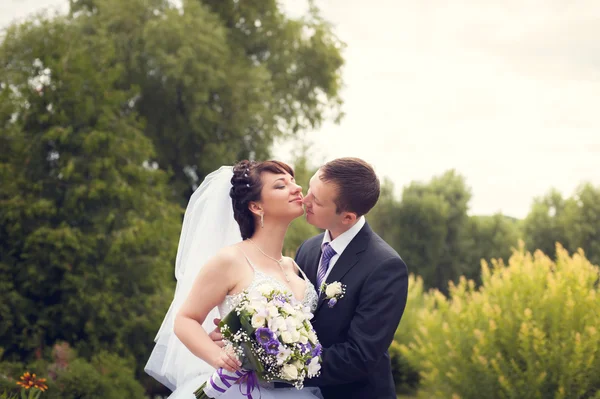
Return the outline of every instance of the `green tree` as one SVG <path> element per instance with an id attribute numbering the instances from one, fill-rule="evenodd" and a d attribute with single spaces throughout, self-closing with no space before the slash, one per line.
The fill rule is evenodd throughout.
<path id="1" fill-rule="evenodd" d="M 523 223 L 523 229 L 527 247 L 532 250 L 538 249 L 547 254 L 553 254 L 555 249 L 555 243 L 559 242 L 568 249 L 572 249 L 566 234 L 563 215 L 565 207 L 565 202 L 561 193 L 556 190 L 552 190 L 547 194 L 540 198 L 535 198 L 529 213 Z"/>
<path id="2" fill-rule="evenodd" d="M 570 251 L 575 251 L 579 248 L 583 249 L 592 263 L 600 265 L 600 231 L 598 227 L 600 223 L 600 187 L 595 187 L 589 183 L 584 183 L 577 188 L 573 196 L 565 198 L 555 189 L 548 192 L 545 196 L 535 199 L 531 209 L 523 224 L 524 234 L 527 246 L 530 250 L 541 249 L 544 253 L 553 254 L 555 243 L 559 242 Z"/>
<path id="3" fill-rule="evenodd" d="M 575 195 L 566 201 L 564 211 L 564 219 L 565 231 L 572 250 L 576 250 L 580 248 L 584 250 L 588 259 L 595 265 L 600 265 L 600 186 L 596 187 L 589 183 L 584 183 L 576 191 Z"/>
<path id="4" fill-rule="evenodd" d="M 434 287 L 447 293 L 447 282 L 456 280 L 464 272 L 468 246 L 466 231 L 468 224 L 467 208 L 471 195 L 463 177 L 451 170 L 440 176 L 435 177 L 428 183 L 413 182 L 403 190 L 402 200 L 398 210 L 397 222 L 400 230 L 398 236 L 397 250 L 406 261 L 411 271 L 423 277 L 426 289 Z"/>
<path id="5" fill-rule="evenodd" d="M 114 44 L 116 59 L 121 68 L 118 81 L 121 88 L 136 88 L 131 98 L 134 108 L 146 121 L 144 133 L 156 146 L 155 160 L 160 168 L 171 172 L 171 184 L 180 203 L 184 204 L 205 175 L 220 166 L 243 158 L 265 159 L 269 157 L 271 143 L 275 137 L 289 136 L 300 130 L 317 127 L 332 111 L 334 119 L 339 116 L 342 56 L 340 52 L 343 46 L 314 6 L 302 19 L 292 19 L 285 15 L 277 1 L 187 0 L 180 10 L 167 0 L 88 0 L 71 3 L 73 18 L 86 20 L 86 35 L 104 36 Z"/>
<path id="6" fill-rule="evenodd" d="M 481 268 L 480 264 L 482 260 L 499 259 L 508 260 L 512 253 L 512 249 L 517 246 L 518 240 L 522 238 L 519 226 L 519 221 L 501 214 L 496 214 L 491 216 L 470 216 L 466 234 L 469 240 L 469 245 L 468 256 L 465 263 L 466 267 L 464 275 L 469 279 L 474 280 L 478 285 L 481 281 L 480 272 Z"/>
<path id="7" fill-rule="evenodd" d="M 144 134 L 144 125 L 129 102 L 136 89 L 123 89 L 119 84 L 122 70 L 113 41 L 81 33 L 87 28 L 83 19 L 38 18 L 21 25 L 9 27 L 0 49 L 0 140 L 3 150 L 0 156 L 0 172 L 3 183 L 0 196 L 0 336 L 8 359 L 25 359 L 48 352 L 55 341 L 71 342 L 86 359 L 104 349 L 135 360 L 139 372 L 145 361 L 154 335 L 172 296 L 171 274 L 182 210 L 168 201 L 169 193 L 166 174 L 147 161 L 155 156 L 152 143 Z"/>
<path id="8" fill-rule="evenodd" d="M 393 247 L 399 249 L 399 226 L 397 220 L 400 203 L 395 197 L 394 192 L 394 187 L 393 182 L 386 177 L 381 184 L 381 190 L 379 199 L 374 208 L 370 211 L 366 217 L 372 229 L 389 244 Z"/>
<path id="9" fill-rule="evenodd" d="M 285 238 L 284 247 L 284 253 L 289 256 L 294 257 L 297 249 L 305 240 L 320 233 L 321 231 L 307 222 L 304 216 L 294 220 L 290 225 Z M 299 149 L 295 155 L 293 167 L 294 169 L 296 182 L 303 187 L 303 193 L 307 192 L 310 179 L 314 174 L 318 168 L 311 165 L 308 158 L 310 148 L 310 144 L 305 144 L 299 143 Z"/>

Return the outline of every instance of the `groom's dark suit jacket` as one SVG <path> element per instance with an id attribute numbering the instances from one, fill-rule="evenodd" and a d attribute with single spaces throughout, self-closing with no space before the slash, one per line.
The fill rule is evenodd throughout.
<path id="1" fill-rule="evenodd" d="M 408 282 L 407 268 L 400 256 L 365 223 L 363 227 L 343 252 L 334 265 L 326 281 L 328 283 L 339 281 L 347 286 L 345 296 L 331 309 L 322 293 L 312 321 L 320 341 L 324 348 L 321 375 L 305 382 L 306 386 L 319 386 L 326 399 L 355 399 L 396 398 L 388 350 L 406 305 Z M 322 233 L 304 242 L 297 251 L 296 261 L 316 287 L 317 269 L 321 255 Z"/>

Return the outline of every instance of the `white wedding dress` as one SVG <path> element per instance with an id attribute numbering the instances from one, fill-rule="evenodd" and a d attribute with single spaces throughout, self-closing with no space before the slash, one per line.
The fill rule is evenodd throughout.
<path id="1" fill-rule="evenodd" d="M 225 399 L 314 399 L 316 398 L 323 399 L 319 389 L 314 387 L 305 387 L 300 390 L 293 387 L 289 388 L 275 388 L 263 385 L 253 391 L 249 397 L 241 393 L 246 391 L 245 383 L 234 385 L 218 398 Z M 191 379 L 176 389 L 167 399 L 195 399 L 194 393 L 207 379 L 207 375 L 203 374 Z M 267 283 L 276 287 L 286 292 L 291 293 L 290 289 L 281 281 L 257 269 L 246 256 L 246 259 L 254 271 L 254 277 L 247 290 L 253 290 L 258 288 L 262 284 Z M 313 285 L 300 268 L 296 265 L 304 277 L 306 282 L 306 286 L 302 303 L 310 308 L 312 312 L 316 311 L 318 295 Z M 222 303 L 217 307 L 221 318 L 225 317 L 231 310 L 237 306 L 241 298 L 240 294 L 231 296 L 229 294 Z"/>

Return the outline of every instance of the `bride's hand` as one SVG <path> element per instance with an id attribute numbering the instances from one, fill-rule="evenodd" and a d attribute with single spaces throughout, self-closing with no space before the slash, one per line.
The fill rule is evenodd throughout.
<path id="1" fill-rule="evenodd" d="M 217 318 L 216 317 L 213 321 L 216 326 L 217 326 L 213 331 L 209 333 L 209 336 L 215 344 L 222 348 L 225 344 L 223 340 L 223 337 L 218 326 L 218 325 L 221 320 Z"/>
<path id="2" fill-rule="evenodd" d="M 233 351 L 227 348 L 220 348 L 215 353 L 210 363 L 215 369 L 222 368 L 228 371 L 233 372 L 240 370 L 241 366 L 241 362 L 237 358 Z"/>

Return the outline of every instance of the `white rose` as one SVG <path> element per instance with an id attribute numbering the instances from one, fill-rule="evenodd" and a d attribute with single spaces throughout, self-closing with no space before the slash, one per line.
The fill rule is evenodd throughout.
<path id="1" fill-rule="evenodd" d="M 295 319 L 291 317 L 289 317 L 285 319 L 286 323 L 286 326 L 287 330 L 292 331 L 296 329 L 297 328 L 297 324 Z"/>
<path id="2" fill-rule="evenodd" d="M 296 326 L 300 327 L 303 326 L 304 322 L 304 318 L 305 317 L 296 315 L 294 318 L 293 318 L 296 325 Z"/>
<path id="3" fill-rule="evenodd" d="M 285 331 L 281 333 L 281 338 L 284 343 L 292 343 L 294 342 L 293 337 L 291 332 Z"/>
<path id="4" fill-rule="evenodd" d="M 286 331 L 286 323 L 284 318 L 280 316 L 273 318 L 273 327 L 271 328 L 272 330 L 281 331 Z"/>
<path id="5" fill-rule="evenodd" d="M 251 303 L 246 306 L 246 308 L 249 312 L 258 314 L 266 318 L 268 314 L 265 305 L 261 303 Z"/>
<path id="6" fill-rule="evenodd" d="M 289 364 L 287 364 L 282 367 L 282 377 L 287 380 L 294 380 L 298 378 L 298 372 L 297 368 L 293 365 Z"/>
<path id="7" fill-rule="evenodd" d="M 299 329 L 304 329 L 305 327 L 305 321 L 303 317 L 301 318 L 296 317 L 295 320 L 296 324 Z"/>
<path id="8" fill-rule="evenodd" d="M 317 340 L 317 336 L 314 330 L 309 330 L 309 333 L 308 337 L 310 341 L 312 344 L 316 344 Z"/>
<path id="9" fill-rule="evenodd" d="M 299 342 L 303 344 L 307 344 L 308 342 L 308 337 L 302 334 L 301 334 L 299 338 Z"/>
<path id="10" fill-rule="evenodd" d="M 292 364 L 297 368 L 298 372 L 298 374 L 301 374 L 305 367 L 303 363 L 297 360 L 298 361 L 293 362 Z"/>
<path id="11" fill-rule="evenodd" d="M 319 361 L 318 357 L 314 357 L 310 362 L 308 366 L 308 377 L 311 378 L 315 376 L 319 371 L 321 369 L 321 365 Z"/>
<path id="12" fill-rule="evenodd" d="M 264 326 L 266 321 L 265 317 L 262 316 L 258 314 L 256 314 L 252 316 L 251 323 L 253 328 L 259 328 Z"/>
<path id="13" fill-rule="evenodd" d="M 300 333 L 296 330 L 295 330 L 291 332 L 293 342 L 298 342 L 300 339 Z"/>
<path id="14" fill-rule="evenodd" d="M 249 299 L 251 304 L 262 303 L 266 303 L 267 301 L 266 299 L 260 291 L 256 290 L 251 290 L 248 296 Z"/>
<path id="15" fill-rule="evenodd" d="M 276 306 L 272 304 L 269 304 L 267 307 L 268 315 L 273 318 L 278 316 L 279 314 L 279 312 Z"/>
<path id="16" fill-rule="evenodd" d="M 273 290 L 274 288 L 269 284 L 261 284 L 257 289 L 262 295 L 266 295 L 270 294 Z"/>
<path id="17" fill-rule="evenodd" d="M 294 308 L 288 303 L 286 302 L 283 307 L 283 310 L 287 313 L 291 315 L 294 315 L 296 313 Z"/>
<path id="18" fill-rule="evenodd" d="M 289 348 L 285 348 L 282 344 L 279 349 L 279 351 L 276 357 L 277 359 L 277 363 L 278 365 L 282 365 L 290 356 L 292 352 Z"/>
<path id="19" fill-rule="evenodd" d="M 342 293 L 342 286 L 340 282 L 336 282 L 329 284 L 326 288 L 326 296 L 330 298 L 340 294 Z"/>

